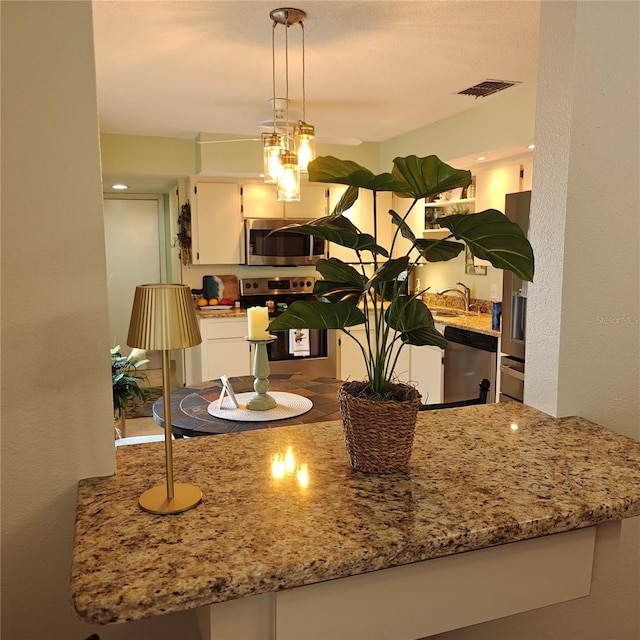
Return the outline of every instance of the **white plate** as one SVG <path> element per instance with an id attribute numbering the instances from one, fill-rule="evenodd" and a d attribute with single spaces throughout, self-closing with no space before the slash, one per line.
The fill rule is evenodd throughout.
<path id="1" fill-rule="evenodd" d="M 233 305 L 207 305 L 203 306 L 197 308 L 200 310 L 228 310 L 233 308 Z"/>

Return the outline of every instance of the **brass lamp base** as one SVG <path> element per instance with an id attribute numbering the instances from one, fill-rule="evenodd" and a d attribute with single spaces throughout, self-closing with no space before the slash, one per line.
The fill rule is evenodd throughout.
<path id="1" fill-rule="evenodd" d="M 154 487 L 144 492 L 139 498 L 139 506 L 146 511 L 155 514 L 172 514 L 184 512 L 198 505 L 202 499 L 202 493 L 200 489 L 194 485 L 179 483 L 174 483 L 174 499 L 168 500 L 167 496 L 167 487 L 165 484 Z"/>

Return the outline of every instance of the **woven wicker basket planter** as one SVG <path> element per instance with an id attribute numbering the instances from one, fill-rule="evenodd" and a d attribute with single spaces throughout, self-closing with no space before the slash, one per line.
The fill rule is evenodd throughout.
<path id="1" fill-rule="evenodd" d="M 352 468 L 369 473 L 389 473 L 401 471 L 407 468 L 411 453 L 420 399 L 420 394 L 416 389 L 407 385 L 392 385 L 401 388 L 407 399 L 402 401 L 390 400 L 379 401 L 356 395 L 368 384 L 364 382 L 347 382 L 342 385 L 338 394 L 347 450 Z"/>

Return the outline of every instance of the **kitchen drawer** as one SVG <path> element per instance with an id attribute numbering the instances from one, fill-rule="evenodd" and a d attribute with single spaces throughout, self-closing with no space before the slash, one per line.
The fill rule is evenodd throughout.
<path id="1" fill-rule="evenodd" d="M 506 356 L 501 358 L 501 370 L 500 387 L 501 395 L 505 395 L 512 399 L 522 402 L 524 391 L 524 363 Z"/>
<path id="2" fill-rule="evenodd" d="M 210 319 L 200 320 L 200 327 L 203 340 L 238 338 L 242 338 L 247 335 L 248 329 L 246 320 L 235 320 L 231 321 L 227 320 Z"/>

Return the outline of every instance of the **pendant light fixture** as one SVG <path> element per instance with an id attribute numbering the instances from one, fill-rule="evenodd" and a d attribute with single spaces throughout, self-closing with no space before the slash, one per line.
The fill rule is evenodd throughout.
<path id="1" fill-rule="evenodd" d="M 273 113 L 270 132 L 262 133 L 263 153 L 263 170 L 265 183 L 276 183 L 278 201 L 300 201 L 300 171 L 307 171 L 308 162 L 313 159 L 315 152 L 315 130 L 313 126 L 306 123 L 305 59 L 304 44 L 304 27 L 305 11 L 293 8 L 281 8 L 269 12 L 272 23 L 272 107 Z M 289 27 L 300 24 L 302 35 L 302 118 L 296 125 L 289 120 Z M 284 67 L 285 97 L 276 98 L 276 60 L 275 31 L 279 24 L 285 27 Z"/>
<path id="2" fill-rule="evenodd" d="M 315 129 L 313 125 L 306 123 L 306 77 L 304 29 L 304 23 L 300 22 L 302 34 L 302 118 L 294 129 L 294 147 L 295 151 L 298 156 L 298 165 L 301 172 L 307 172 L 309 163 L 315 156 Z"/>

